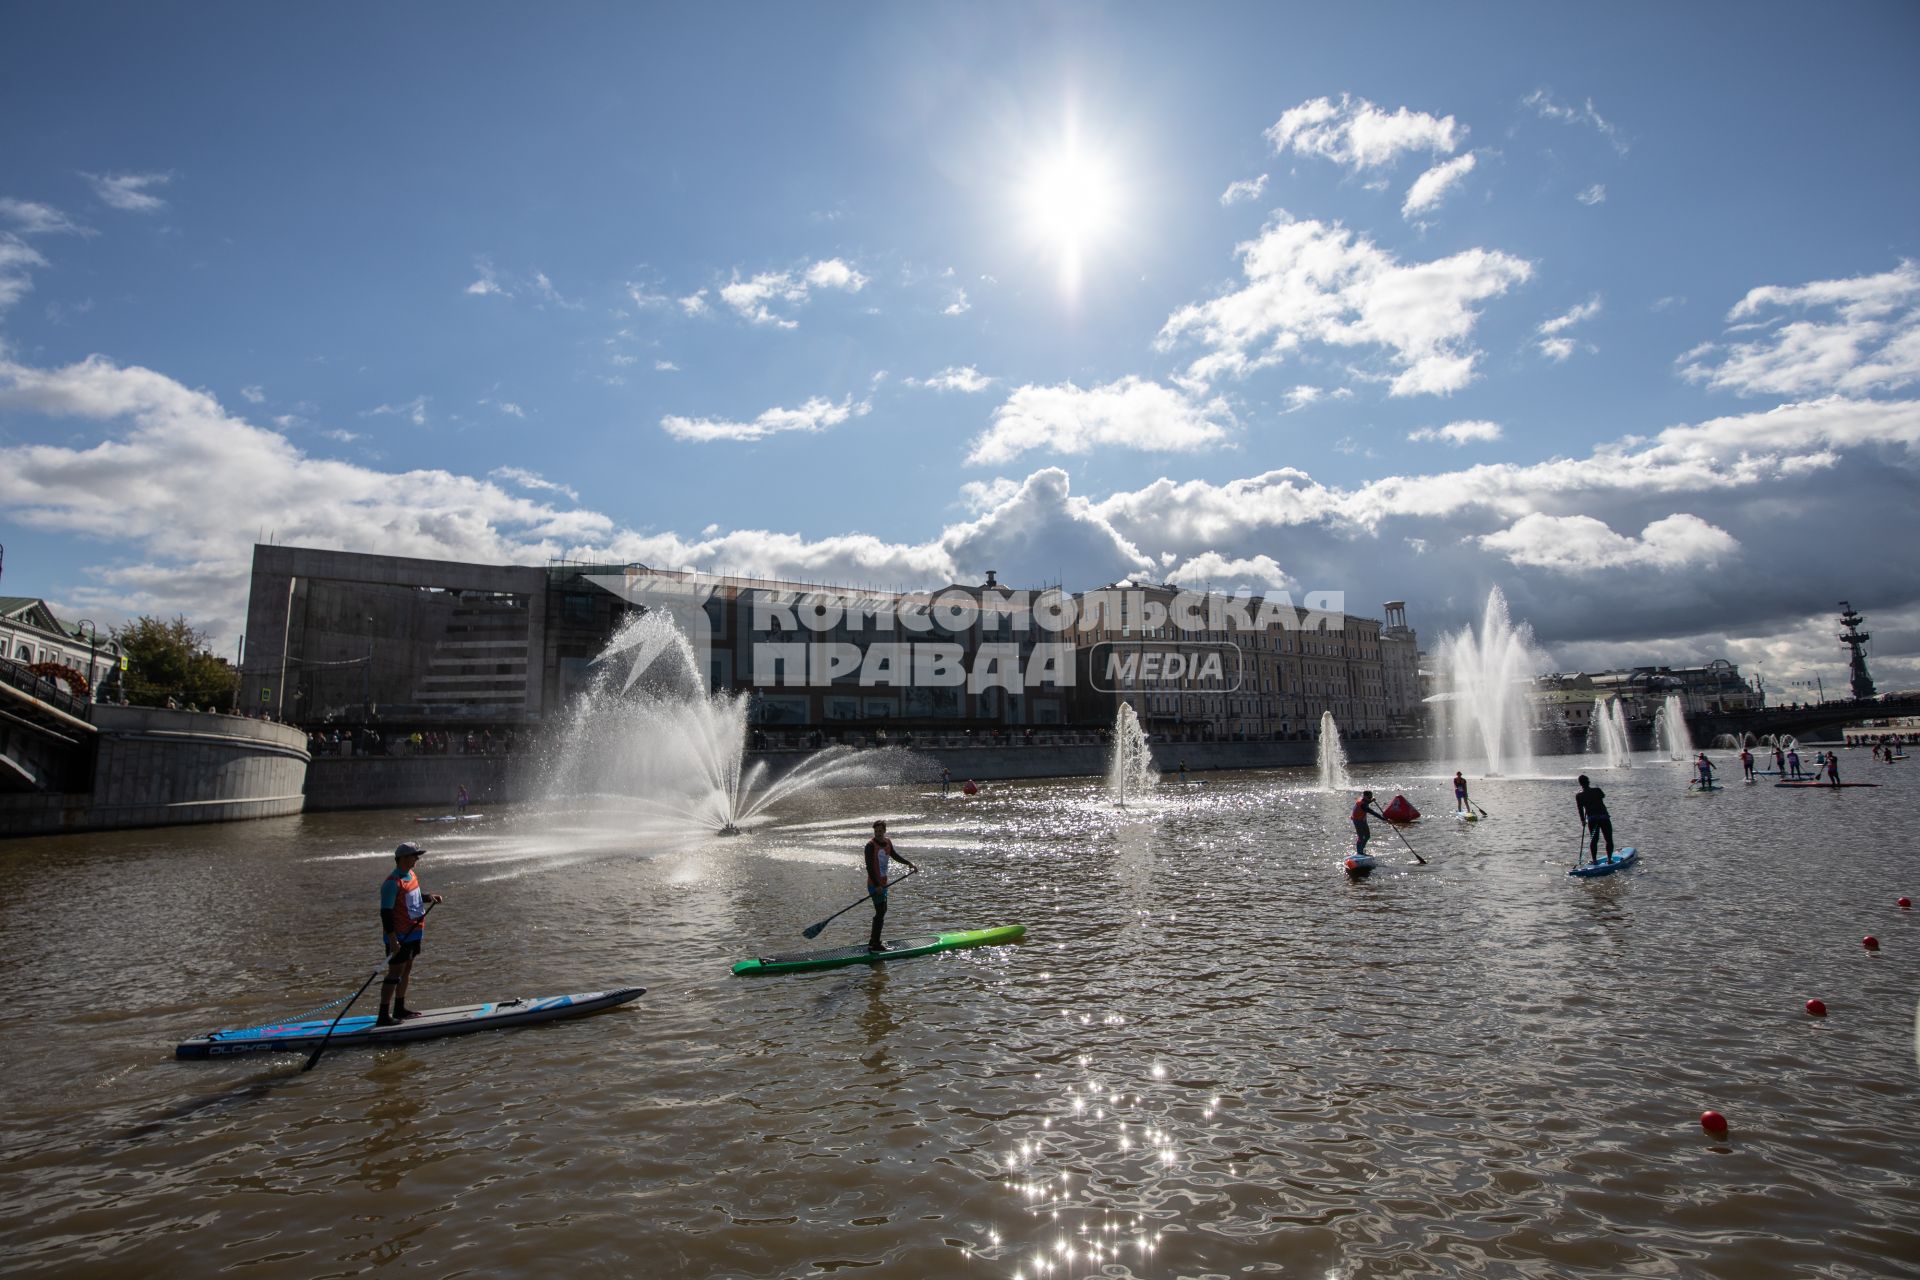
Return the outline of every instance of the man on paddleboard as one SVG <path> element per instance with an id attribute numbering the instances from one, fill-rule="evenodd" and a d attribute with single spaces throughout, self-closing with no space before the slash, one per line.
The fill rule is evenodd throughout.
<path id="1" fill-rule="evenodd" d="M 1598 850 L 1601 838 L 1604 833 L 1608 857 L 1613 857 L 1614 843 L 1610 817 L 1604 801 L 1604 790 L 1590 786 L 1588 775 L 1580 775 L 1578 781 L 1581 789 L 1576 796 L 1576 808 L 1589 839 L 1590 862 L 1599 862 Z"/>
<path id="2" fill-rule="evenodd" d="M 1696 767 L 1698 775 L 1698 785 L 1703 789 L 1712 789 L 1713 781 L 1714 767 L 1704 751 L 1699 753 L 1696 762 Z"/>
<path id="3" fill-rule="evenodd" d="M 1836 788 L 1840 786 L 1840 782 L 1837 753 L 1829 751 L 1826 756 L 1826 766 L 1825 770 L 1827 781 Z"/>
<path id="4" fill-rule="evenodd" d="M 1384 814 L 1373 806 L 1373 792 L 1366 789 L 1353 807 L 1350 815 L 1355 831 L 1355 856 L 1364 856 L 1366 844 L 1370 841 L 1370 828 L 1367 820 L 1368 814 L 1385 820 Z"/>
<path id="5" fill-rule="evenodd" d="M 1755 781 L 1754 759 L 1750 750 L 1743 746 L 1740 756 L 1745 781 L 1750 782 Z"/>
<path id="6" fill-rule="evenodd" d="M 382 982 L 377 1025 L 386 1026 L 420 1015 L 406 1007 L 405 1000 L 413 961 L 423 947 L 426 904 L 442 902 L 441 896 L 423 892 L 415 868 L 425 849 L 413 842 L 405 842 L 394 853 L 395 869 L 382 883 L 380 893 L 380 915 L 387 957 L 387 972 Z"/>
<path id="7" fill-rule="evenodd" d="M 882 929 L 887 910 L 887 889 L 890 882 L 889 859 L 897 859 L 916 872 L 918 866 L 896 850 L 886 833 L 887 825 L 884 820 L 876 820 L 873 825 L 874 836 L 866 844 L 863 851 L 867 876 L 867 891 L 873 903 L 874 913 L 868 946 L 869 952 L 880 952 L 886 949 L 882 940 Z"/>
<path id="8" fill-rule="evenodd" d="M 1457 811 L 1472 813 L 1467 784 L 1461 771 L 1457 771 L 1453 781 Z"/>
<path id="9" fill-rule="evenodd" d="M 1800 779 L 1802 776 L 1800 759 L 1797 747 L 1789 749 L 1786 755 L 1786 766 L 1792 779 Z"/>

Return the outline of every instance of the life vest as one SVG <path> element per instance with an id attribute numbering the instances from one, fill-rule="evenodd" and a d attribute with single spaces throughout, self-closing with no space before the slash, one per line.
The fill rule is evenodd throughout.
<path id="1" fill-rule="evenodd" d="M 381 909 L 392 913 L 395 939 L 403 942 L 423 937 L 424 904 L 422 891 L 416 870 L 403 872 L 397 868 L 383 882 L 381 894 Z"/>
<path id="2" fill-rule="evenodd" d="M 884 886 L 889 878 L 889 855 L 892 849 L 890 837 L 867 842 L 865 851 L 870 861 L 869 872 L 870 881 Z"/>

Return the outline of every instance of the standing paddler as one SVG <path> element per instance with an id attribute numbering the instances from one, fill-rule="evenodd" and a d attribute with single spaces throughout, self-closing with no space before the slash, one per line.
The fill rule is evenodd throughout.
<path id="1" fill-rule="evenodd" d="M 889 859 L 897 859 L 917 872 L 918 866 L 897 851 L 886 833 L 888 824 L 883 820 L 876 820 L 873 825 L 873 837 L 866 844 L 863 851 L 867 877 L 867 891 L 873 903 L 874 912 L 868 946 L 869 953 L 886 951 L 882 938 L 882 929 L 887 910 L 887 888 L 891 882 Z"/>
<path id="2" fill-rule="evenodd" d="M 1370 790 L 1365 790 L 1352 808 L 1350 816 L 1355 832 L 1355 855 L 1364 858 L 1366 846 L 1370 839 L 1370 827 L 1367 819 L 1369 814 L 1385 821 L 1385 816 L 1373 804 L 1374 793 Z"/>
<path id="3" fill-rule="evenodd" d="M 1468 791 L 1468 785 L 1461 771 L 1457 770 L 1453 780 L 1453 784 L 1456 803 L 1456 811 L 1471 814 L 1472 809 Z"/>
<path id="4" fill-rule="evenodd" d="M 395 868 L 382 883 L 380 893 L 380 914 L 387 957 L 387 972 L 382 981 L 377 1026 L 388 1026 L 420 1015 L 407 1007 L 405 1001 L 413 962 L 423 946 L 426 904 L 443 901 L 438 894 L 424 893 L 414 868 L 425 849 L 412 841 L 400 844 L 394 853 Z"/>
<path id="5" fill-rule="evenodd" d="M 1754 758 L 1750 750 L 1743 746 L 1739 757 L 1742 765 L 1744 780 L 1748 782 L 1755 782 Z"/>
<path id="6" fill-rule="evenodd" d="M 1590 862 L 1599 862 L 1598 848 L 1604 834 L 1609 859 L 1614 855 L 1614 843 L 1610 815 L 1605 805 L 1604 790 L 1590 786 L 1588 775 L 1580 775 L 1578 781 L 1581 789 L 1576 796 L 1576 806 L 1589 846 Z"/>

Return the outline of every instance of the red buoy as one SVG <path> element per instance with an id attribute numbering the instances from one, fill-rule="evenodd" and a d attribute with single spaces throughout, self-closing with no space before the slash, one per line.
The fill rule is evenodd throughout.
<path id="1" fill-rule="evenodd" d="M 1720 1113 L 1709 1109 L 1701 1114 L 1700 1123 L 1703 1131 L 1714 1137 L 1725 1137 L 1729 1130 L 1728 1120 Z"/>
<path id="2" fill-rule="evenodd" d="M 1911 900 L 1906 897 L 1902 897 L 1898 899 L 1897 905 L 1902 909 L 1911 909 Z"/>
<path id="3" fill-rule="evenodd" d="M 1880 945 L 1876 937 L 1869 935 L 1863 938 L 1863 947 L 1869 951 L 1877 951 Z"/>
<path id="4" fill-rule="evenodd" d="M 1808 1014 L 1815 1017 L 1824 1017 L 1827 1013 L 1827 1009 L 1823 1001 L 1817 998 L 1811 998 L 1806 1001 L 1805 1009 Z"/>

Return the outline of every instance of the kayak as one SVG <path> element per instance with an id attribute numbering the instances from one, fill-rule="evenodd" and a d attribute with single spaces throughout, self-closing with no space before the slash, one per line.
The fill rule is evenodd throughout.
<path id="1" fill-rule="evenodd" d="M 968 930 L 887 940 L 885 951 L 871 952 L 864 944 L 820 950 L 754 958 L 738 962 L 731 967 L 735 975 L 788 973 L 824 969 L 866 962 L 881 962 L 918 957 L 955 949 L 1013 943 L 1024 937 L 1025 927 L 1017 924 L 984 929 Z"/>
<path id="2" fill-rule="evenodd" d="M 1344 859 L 1343 866 L 1347 874 L 1355 878 L 1362 878 L 1368 875 L 1378 865 L 1376 857 L 1371 855 L 1357 854 L 1348 856 Z"/>
<path id="3" fill-rule="evenodd" d="M 1883 784 L 1864 782 L 1842 782 L 1838 783 L 1810 780 L 1780 782 L 1773 784 L 1778 788 L 1816 788 L 1825 789 L 1863 787 L 1878 787 Z"/>
<path id="4" fill-rule="evenodd" d="M 1637 862 L 1637 849 L 1633 847 L 1626 847 L 1598 861 L 1577 866 L 1570 870 L 1568 875 L 1578 877 L 1592 877 L 1606 875 Z"/>
<path id="5" fill-rule="evenodd" d="M 386 1027 L 376 1027 L 376 1015 L 344 1017 L 335 1028 L 332 1019 L 274 1024 L 252 1028 L 219 1030 L 176 1045 L 178 1059 L 203 1059 L 273 1051 L 311 1051 L 325 1041 L 327 1048 L 385 1045 L 527 1025 L 590 1014 L 638 998 L 646 988 L 630 987 L 615 990 L 533 998 L 516 998 L 479 1004 L 420 1011 L 420 1016 Z"/>

